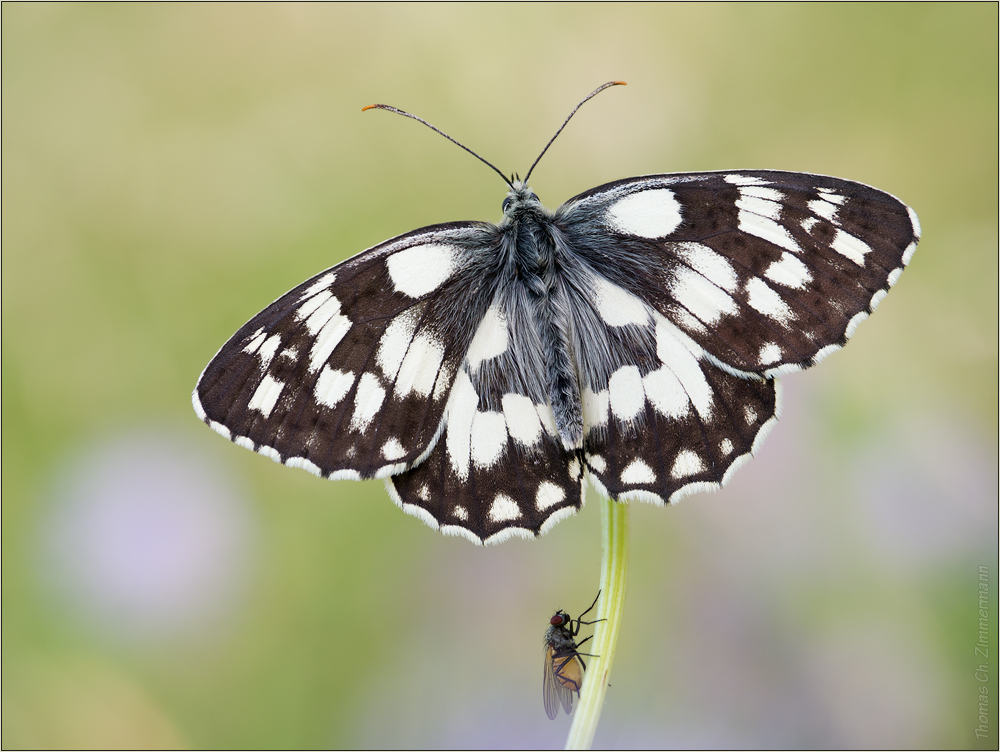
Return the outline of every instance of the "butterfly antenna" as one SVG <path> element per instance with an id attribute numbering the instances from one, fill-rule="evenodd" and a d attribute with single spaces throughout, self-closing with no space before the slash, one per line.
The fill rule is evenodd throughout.
<path id="1" fill-rule="evenodd" d="M 505 177 L 503 173 L 491 163 L 452 137 L 423 119 L 412 114 L 394 107 L 382 104 L 374 104 L 362 108 L 362 112 L 371 109 L 380 109 L 385 110 L 416 120 L 436 132 L 474 156 L 499 174 L 512 190 L 514 190 L 513 183 Z"/>
<path id="2" fill-rule="evenodd" d="M 526 176 L 523 182 L 526 184 L 533 170 L 552 144 L 561 133 L 571 119 L 584 103 L 588 101 L 604 90 L 610 87 L 620 85 L 628 85 L 623 81 L 611 81 L 600 86 L 581 101 L 573 110 L 533 163 Z"/>

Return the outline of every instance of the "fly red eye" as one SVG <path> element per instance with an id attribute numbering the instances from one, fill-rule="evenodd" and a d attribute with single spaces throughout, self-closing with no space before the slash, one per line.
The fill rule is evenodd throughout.
<path id="1" fill-rule="evenodd" d="M 553 626 L 561 626 L 565 622 L 565 618 L 561 614 L 557 613 L 550 619 L 550 624 Z"/>

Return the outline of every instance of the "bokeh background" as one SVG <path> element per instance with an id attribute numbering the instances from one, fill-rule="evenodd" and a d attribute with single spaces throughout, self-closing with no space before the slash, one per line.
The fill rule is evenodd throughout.
<path id="1" fill-rule="evenodd" d="M 545 747 L 562 745 L 570 719 L 547 720 L 541 707 L 542 633 L 554 608 L 582 611 L 598 589 L 600 529 L 596 499 L 544 538 L 483 549 L 440 535 L 393 507 L 380 483 L 325 482 L 227 443 L 195 419 L 188 396 L 202 367 L 244 320 L 303 279 L 393 235 L 449 219 L 499 219 L 505 185 L 470 156 L 414 122 L 361 107 L 380 101 L 419 113 L 509 172 L 525 170 L 578 99 L 607 79 L 627 80 L 583 108 L 533 175 L 533 186 L 549 207 L 601 183 L 643 173 L 738 168 L 802 170 L 856 179 L 896 194 L 918 211 L 925 234 L 911 267 L 849 347 L 809 372 L 785 378 L 785 414 L 759 454 L 725 490 L 666 509 L 634 505 L 630 582 L 622 637 L 596 747 L 993 747 L 997 746 L 997 11 L 997 5 L 355 5 L 2 5 L 2 607 L 3 747 Z M 983 570 L 989 590 L 988 737 L 979 740 L 978 593 Z"/>

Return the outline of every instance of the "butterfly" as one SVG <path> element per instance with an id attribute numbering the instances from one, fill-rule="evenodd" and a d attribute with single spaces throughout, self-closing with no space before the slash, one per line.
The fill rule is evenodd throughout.
<path id="1" fill-rule="evenodd" d="M 583 625 L 590 625 L 604 620 L 583 621 L 582 617 L 591 611 L 597 603 L 599 592 L 592 605 L 574 621 L 565 611 L 559 610 L 551 617 L 544 638 L 545 653 L 543 677 L 543 701 L 546 713 L 550 719 L 554 720 L 558 713 L 560 703 L 567 715 L 571 713 L 573 705 L 573 694 L 579 695 L 586 666 L 582 658 L 578 648 L 591 639 L 589 636 L 578 644 L 575 639 Z"/>
<path id="2" fill-rule="evenodd" d="M 527 184 L 545 149 L 522 180 L 504 178 L 509 187 L 499 224 L 470 221 L 427 226 L 381 243 L 309 279 L 252 317 L 219 351 L 200 376 L 192 398 L 197 415 L 225 438 L 274 460 L 332 480 L 382 478 L 394 503 L 436 529 L 480 543 L 540 535 L 581 508 L 586 481 L 609 498 L 667 504 L 691 493 L 719 488 L 756 451 L 778 416 L 780 375 L 813 365 L 844 345 L 897 281 L 914 253 L 921 231 L 915 212 L 888 193 L 851 181 L 806 173 L 756 170 L 649 175 L 618 180 L 584 192 L 550 212 Z M 609 82 L 578 104 L 549 146 L 584 102 L 616 82 Z"/>

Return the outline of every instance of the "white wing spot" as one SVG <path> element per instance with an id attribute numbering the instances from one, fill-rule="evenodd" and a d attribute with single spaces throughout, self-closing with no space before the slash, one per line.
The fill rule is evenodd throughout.
<path id="1" fill-rule="evenodd" d="M 323 473 L 320 467 L 306 458 L 297 456 L 288 458 L 284 463 L 288 467 L 304 469 L 314 475 L 322 477 Z"/>
<path id="2" fill-rule="evenodd" d="M 645 400 L 645 396 L 639 369 L 635 366 L 623 366 L 613 373 L 609 381 L 608 389 L 611 411 L 619 421 L 626 421 L 635 418 L 642 410 Z"/>
<path id="3" fill-rule="evenodd" d="M 858 326 L 869 317 L 868 311 L 861 311 L 853 317 L 848 323 L 845 333 L 846 338 L 852 338 Z"/>
<path id="4" fill-rule="evenodd" d="M 280 463 L 282 462 L 280 453 L 272 447 L 261 445 L 256 451 L 260 454 L 271 459 L 276 462 Z"/>
<path id="5" fill-rule="evenodd" d="M 541 437 L 543 430 L 539 416 L 534 404 L 528 397 L 515 393 L 508 393 L 503 396 L 501 401 L 507 429 L 511 437 L 526 447 L 534 446 Z"/>
<path id="6" fill-rule="evenodd" d="M 675 244 L 674 249 L 678 256 L 688 265 L 718 287 L 733 293 L 737 289 L 739 278 L 729 261 L 708 246 L 698 243 L 687 242 Z"/>
<path id="7" fill-rule="evenodd" d="M 883 289 L 877 291 L 873 296 L 870 302 L 869 306 L 872 311 L 874 311 L 889 292 Z"/>
<path id="8" fill-rule="evenodd" d="M 489 519 L 493 522 L 503 522 L 517 519 L 521 517 L 521 512 L 516 502 L 510 497 L 505 494 L 500 493 L 495 498 L 489 509 L 488 514 Z"/>
<path id="9" fill-rule="evenodd" d="M 865 255 L 873 250 L 865 243 L 859 239 L 842 230 L 838 230 L 831 245 L 832 249 L 860 266 L 865 266 Z"/>
<path id="10" fill-rule="evenodd" d="M 260 347 L 257 353 L 261 359 L 261 372 L 266 371 L 280 346 L 281 342 L 280 335 L 274 334 L 265 341 Z"/>
<path id="11" fill-rule="evenodd" d="M 485 468 L 494 465 L 503 454 L 508 440 L 508 436 L 505 419 L 502 413 L 492 411 L 482 412 L 477 411 L 473 419 L 470 433 L 471 439 L 471 459 L 478 468 Z"/>
<path id="12" fill-rule="evenodd" d="M 834 192 L 834 189 L 828 188 L 819 188 L 818 191 L 822 194 L 822 198 L 836 205 L 841 205 L 846 202 L 846 197 L 843 196 Z"/>
<path id="13" fill-rule="evenodd" d="M 671 476 L 675 479 L 695 475 L 705 470 L 705 467 L 700 457 L 694 452 L 690 450 L 682 450 L 677 456 L 671 470 Z"/>
<path id="14" fill-rule="evenodd" d="M 543 481 L 539 486 L 535 497 L 536 507 L 539 511 L 543 511 L 563 501 L 566 495 L 564 489 L 557 485 L 549 481 Z"/>
<path id="15" fill-rule="evenodd" d="M 582 392 L 582 412 L 585 426 L 589 429 L 606 426 L 608 420 L 609 402 L 608 389 L 595 392 L 589 387 L 585 387 Z"/>
<path id="16" fill-rule="evenodd" d="M 347 317 L 340 314 L 340 303 L 338 299 L 332 297 L 304 321 L 311 334 L 317 335 L 310 350 L 310 358 L 309 371 L 314 374 L 328 359 L 336 347 L 351 328 L 351 322 Z M 323 294 L 317 296 L 311 300 L 322 298 Z"/>
<path id="17" fill-rule="evenodd" d="M 666 365 L 647 374 L 642 381 L 646 396 L 655 409 L 666 417 L 674 419 L 681 418 L 689 414 L 691 404 L 687 393 L 675 374 Z"/>
<path id="18" fill-rule="evenodd" d="M 587 463 L 595 470 L 600 473 L 605 473 L 607 470 L 607 464 L 605 459 L 601 455 L 591 454 L 587 456 Z"/>
<path id="19" fill-rule="evenodd" d="M 651 239 L 664 237 L 674 231 L 682 222 L 681 207 L 673 192 L 665 188 L 635 192 L 617 201 L 608 209 L 608 221 L 612 227 L 622 233 Z"/>
<path id="20" fill-rule="evenodd" d="M 914 235 L 918 240 L 921 236 L 921 226 L 917 215 L 913 209 L 909 207 L 906 207 L 913 231 Z"/>
<path id="21" fill-rule="evenodd" d="M 746 405 L 744 408 L 744 416 L 746 421 L 748 425 L 754 425 L 758 418 L 758 415 L 755 409 L 750 405 Z"/>
<path id="22" fill-rule="evenodd" d="M 748 296 L 748 304 L 762 314 L 782 324 L 787 324 L 794 318 L 794 314 L 779 294 L 760 278 L 754 277 L 747 282 L 746 288 Z"/>
<path id="23" fill-rule="evenodd" d="M 243 348 L 243 352 L 250 354 L 254 354 L 266 338 L 262 327 L 253 334 L 248 342 Z"/>
<path id="24" fill-rule="evenodd" d="M 655 473 L 645 462 L 640 459 L 636 459 L 625 468 L 621 475 L 621 482 L 629 484 L 650 484 L 655 483 L 656 479 Z"/>
<path id="25" fill-rule="evenodd" d="M 310 334 L 317 335 L 327 324 L 333 318 L 340 314 L 341 304 L 339 300 L 327 291 L 319 294 L 310 299 L 300 307 L 296 313 L 296 318 L 303 320 Z"/>
<path id="26" fill-rule="evenodd" d="M 371 422 L 382 406 L 386 393 L 379 383 L 378 377 L 371 373 L 364 373 L 359 379 L 355 397 L 355 407 L 350 425 L 350 429 L 362 432 L 367 430 Z"/>
<path id="27" fill-rule="evenodd" d="M 776 221 L 780 218 L 782 206 L 779 202 L 783 195 L 775 189 L 754 187 L 741 188 L 739 192 L 740 196 L 735 205 L 741 210 L 740 214 L 748 212 Z"/>
<path id="28" fill-rule="evenodd" d="M 382 454 L 384 458 L 391 461 L 400 459 L 405 456 L 407 452 L 400 442 L 395 436 L 386 441 L 382 448 Z"/>
<path id="29" fill-rule="evenodd" d="M 431 498 L 430 488 L 424 483 L 417 492 L 417 495 L 422 501 L 429 502 Z M 458 510 L 461 509 L 462 513 L 466 511 L 460 507 L 456 507 L 456 515 L 458 515 Z"/>
<path id="30" fill-rule="evenodd" d="M 389 256 L 386 263 L 389 274 L 396 290 L 412 298 L 416 298 L 426 295 L 441 286 L 452 274 L 456 267 L 457 249 L 446 245 L 430 243 L 411 247 Z"/>
<path id="31" fill-rule="evenodd" d="M 800 225 L 805 232 L 810 233 L 815 225 L 820 221 L 815 217 L 807 217 L 800 222 Z"/>
<path id="32" fill-rule="evenodd" d="M 468 512 L 464 507 L 460 505 L 456 505 L 453 510 L 453 516 L 463 521 L 467 521 L 468 517 Z"/>
<path id="33" fill-rule="evenodd" d="M 795 256 L 784 251 L 780 259 L 770 264 L 764 273 L 765 277 L 778 284 L 795 289 L 802 289 L 812 280 L 812 276 L 805 264 Z"/>
<path id="34" fill-rule="evenodd" d="M 300 296 L 300 301 L 303 301 L 330 287 L 336 279 L 336 273 L 329 273 L 324 275 L 306 289 Z"/>
<path id="35" fill-rule="evenodd" d="M 713 414 L 714 398 L 712 390 L 698 363 L 698 359 L 702 356 L 703 352 L 699 346 L 663 316 L 656 314 L 657 355 L 662 363 L 667 365 L 680 382 L 689 399 L 702 419 L 710 420 Z"/>
<path id="36" fill-rule="evenodd" d="M 446 413 L 448 422 L 445 441 L 451 467 L 462 482 L 468 481 L 471 444 L 470 440 L 472 425 L 479 399 L 467 372 L 463 369 L 457 375 L 451 393 Z"/>
<path id="37" fill-rule="evenodd" d="M 766 181 L 758 177 L 738 174 L 729 174 L 724 176 L 724 180 L 729 183 L 735 185 L 766 185 Z"/>
<path id="38" fill-rule="evenodd" d="M 355 376 L 354 372 L 345 372 L 330 369 L 329 366 L 323 366 L 314 388 L 314 397 L 317 402 L 328 407 L 335 407 L 347 394 L 354 382 Z"/>
<path id="39" fill-rule="evenodd" d="M 285 385 L 284 382 L 278 381 L 267 375 L 265 375 L 257 388 L 248 404 L 248 408 L 259 411 L 265 418 L 269 416 Z"/>
<path id="40" fill-rule="evenodd" d="M 733 315 L 737 313 L 736 303 L 730 296 L 700 273 L 687 267 L 678 267 L 670 287 L 673 297 L 689 312 L 706 324 L 713 325 L 724 315 Z"/>
<path id="41" fill-rule="evenodd" d="M 438 400 L 445 396 L 451 387 L 453 382 L 453 367 L 448 364 L 443 364 L 436 378 L 432 399 Z"/>
<path id="42" fill-rule="evenodd" d="M 483 361 L 497 357 L 505 352 L 508 347 L 508 335 L 506 318 L 500 310 L 497 303 L 493 303 L 487 311 L 478 327 L 468 350 L 467 359 L 471 373 L 476 373 Z"/>
<path id="43" fill-rule="evenodd" d="M 676 306 L 672 312 L 675 319 L 686 328 L 695 332 L 702 334 L 707 334 L 708 330 L 702 322 L 689 313 L 686 309 Z"/>
<path id="44" fill-rule="evenodd" d="M 765 365 L 779 361 L 782 357 L 782 352 L 780 348 L 777 344 L 772 342 L 766 344 L 761 348 L 758 360 L 760 365 Z"/>
<path id="45" fill-rule="evenodd" d="M 413 310 L 408 310 L 393 318 L 383 333 L 380 339 L 376 359 L 386 378 L 390 381 L 395 378 L 412 339 L 417 323 L 417 312 Z"/>
<path id="46" fill-rule="evenodd" d="M 298 355 L 298 348 L 293 346 L 285 349 L 280 352 L 279 357 L 288 359 L 294 361 Z"/>
<path id="47" fill-rule="evenodd" d="M 541 404 L 536 404 L 536 411 L 544 428 L 549 435 L 554 437 L 558 437 L 558 430 L 556 426 L 554 412 L 548 403 Z"/>
<path id="48" fill-rule="evenodd" d="M 401 398 L 415 392 L 423 397 L 429 396 L 434 388 L 445 353 L 442 343 L 429 332 L 424 331 L 417 335 L 410 344 L 398 372 L 394 393 Z"/>
<path id="49" fill-rule="evenodd" d="M 808 209 L 817 215 L 833 223 L 837 223 L 837 214 L 839 207 L 835 204 L 823 199 L 818 199 L 807 202 Z"/>
<path id="50" fill-rule="evenodd" d="M 794 253 L 802 253 L 802 249 L 791 235 L 787 229 L 769 217 L 745 209 L 741 209 L 738 214 L 739 229 Z"/>
<path id="51" fill-rule="evenodd" d="M 581 471 L 581 467 L 579 461 L 575 458 L 569 461 L 568 468 L 568 473 L 571 480 L 576 481 L 580 478 Z"/>
<path id="52" fill-rule="evenodd" d="M 308 321 L 311 316 L 321 307 L 330 300 L 337 300 L 329 290 L 323 290 L 305 300 L 296 311 L 295 316 L 296 320 L 303 321 Z M 323 322 L 321 322 L 314 327 L 317 332 Z M 310 326 L 310 333 L 315 334 L 312 326 Z M 337 304 L 339 312 L 339 301 Z"/>
<path id="53" fill-rule="evenodd" d="M 734 448 L 734 446 L 731 440 L 727 438 L 722 440 L 719 446 L 719 450 L 721 455 L 725 457 L 731 454 Z"/>
<path id="54" fill-rule="evenodd" d="M 622 327 L 627 325 L 646 326 L 649 321 L 649 313 L 647 307 L 639 298 L 602 277 L 595 275 L 593 282 L 592 295 L 599 314 L 604 322 L 610 326 Z"/>

